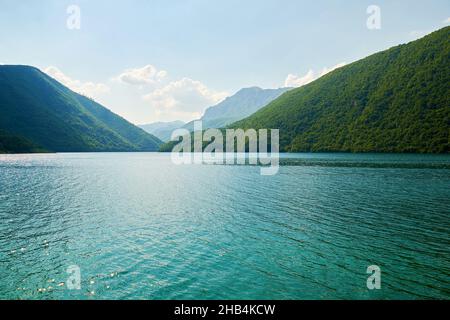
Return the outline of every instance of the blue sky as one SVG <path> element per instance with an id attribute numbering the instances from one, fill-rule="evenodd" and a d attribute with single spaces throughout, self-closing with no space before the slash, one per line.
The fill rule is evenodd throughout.
<path id="1" fill-rule="evenodd" d="M 403 0 L 379 1 L 352 0 L 304 1 L 258 0 L 224 1 L 208 0 L 175 1 L 125 0 L 40 0 L 0 0 L 0 64 L 24 64 L 37 66 L 73 89 L 93 97 L 115 112 L 138 124 L 156 121 L 191 120 L 199 116 L 205 108 L 244 87 L 255 86 L 266 88 L 277 88 L 287 84 L 299 86 L 344 63 L 348 63 L 398 44 L 408 42 L 449 24 L 450 4 L 448 0 L 413 1 Z M 369 30 L 365 24 L 369 16 L 366 11 L 369 5 L 377 5 L 381 10 L 381 30 Z M 66 11 L 69 5 L 77 5 L 81 11 L 80 30 L 67 29 L 69 15 Z"/>

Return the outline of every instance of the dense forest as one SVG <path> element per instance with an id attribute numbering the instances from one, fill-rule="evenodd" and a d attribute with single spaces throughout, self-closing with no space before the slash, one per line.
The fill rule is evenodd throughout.
<path id="1" fill-rule="evenodd" d="M 293 152 L 305 151 L 320 152 L 330 151 L 343 152 L 396 152 L 449 153 L 450 113 L 450 27 L 446 27 L 414 42 L 398 46 L 371 56 L 336 70 L 309 84 L 286 93 L 251 116 L 230 126 L 234 128 L 280 128 L 280 143 L 282 151 Z"/>

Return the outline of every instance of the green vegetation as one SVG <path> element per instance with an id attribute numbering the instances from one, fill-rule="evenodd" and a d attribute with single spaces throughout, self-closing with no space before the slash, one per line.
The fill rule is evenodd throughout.
<path id="1" fill-rule="evenodd" d="M 34 150 L 43 150 L 35 146 L 37 145 L 49 151 L 62 152 L 127 151 L 157 151 L 162 141 L 135 126 L 94 101 L 88 98 L 73 92 L 55 80 L 35 68 L 26 66 L 0 66 L 0 129 L 9 133 L 2 136 L 2 152 L 12 152 L 28 145 L 31 153 Z M 14 145 L 15 140 L 19 145 Z"/>
<path id="2" fill-rule="evenodd" d="M 43 148 L 37 146 L 30 141 L 25 138 L 19 136 L 15 136 L 8 133 L 0 130 L 0 153 L 27 153 L 48 152 Z"/>
<path id="3" fill-rule="evenodd" d="M 280 129 L 280 145 L 282 151 L 291 152 L 311 151 L 316 152 L 396 152 L 449 153 L 450 114 L 450 27 L 446 27 L 419 40 L 381 52 L 336 70 L 308 85 L 288 92 L 251 116 L 230 126 L 234 128 L 269 128 Z"/>

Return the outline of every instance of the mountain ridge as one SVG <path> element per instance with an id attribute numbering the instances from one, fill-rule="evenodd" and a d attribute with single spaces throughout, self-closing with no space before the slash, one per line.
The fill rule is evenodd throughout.
<path id="1" fill-rule="evenodd" d="M 305 86 L 289 91 L 252 115 L 229 126 L 229 128 L 271 128 L 280 129 L 280 143 L 281 151 L 294 152 L 392 152 L 449 153 L 450 117 L 450 27 L 446 27 L 418 40 L 397 46 L 374 54 L 345 66 L 330 73 Z"/>
<path id="2" fill-rule="evenodd" d="M 11 135 L 22 137 L 46 150 L 55 152 L 134 151 L 156 151 L 162 142 L 96 102 L 71 90 L 35 67 L 20 65 L 1 65 L 0 70 L 0 130 L 6 131 Z"/>
<path id="3" fill-rule="evenodd" d="M 186 123 L 178 120 L 179 121 L 161 122 L 157 122 L 146 124 L 141 125 L 137 126 L 139 127 L 163 141 L 169 141 L 171 137 L 173 130 L 183 127 Z"/>

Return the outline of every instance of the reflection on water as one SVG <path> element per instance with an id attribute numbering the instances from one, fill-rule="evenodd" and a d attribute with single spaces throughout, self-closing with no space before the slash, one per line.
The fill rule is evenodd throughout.
<path id="1" fill-rule="evenodd" d="M 274 176 L 261 176 L 258 166 L 187 165 L 174 166 L 168 154 L 109 154 L 0 155 L 0 298 L 26 299 L 321 299 L 450 298 L 450 156 L 393 155 L 303 154 L 282 155 L 280 172 Z M 366 268 L 376 264 L 382 269 L 382 290 L 368 291 Z M 81 290 L 67 290 L 67 269 L 70 265 L 79 265 L 81 272 Z"/>

